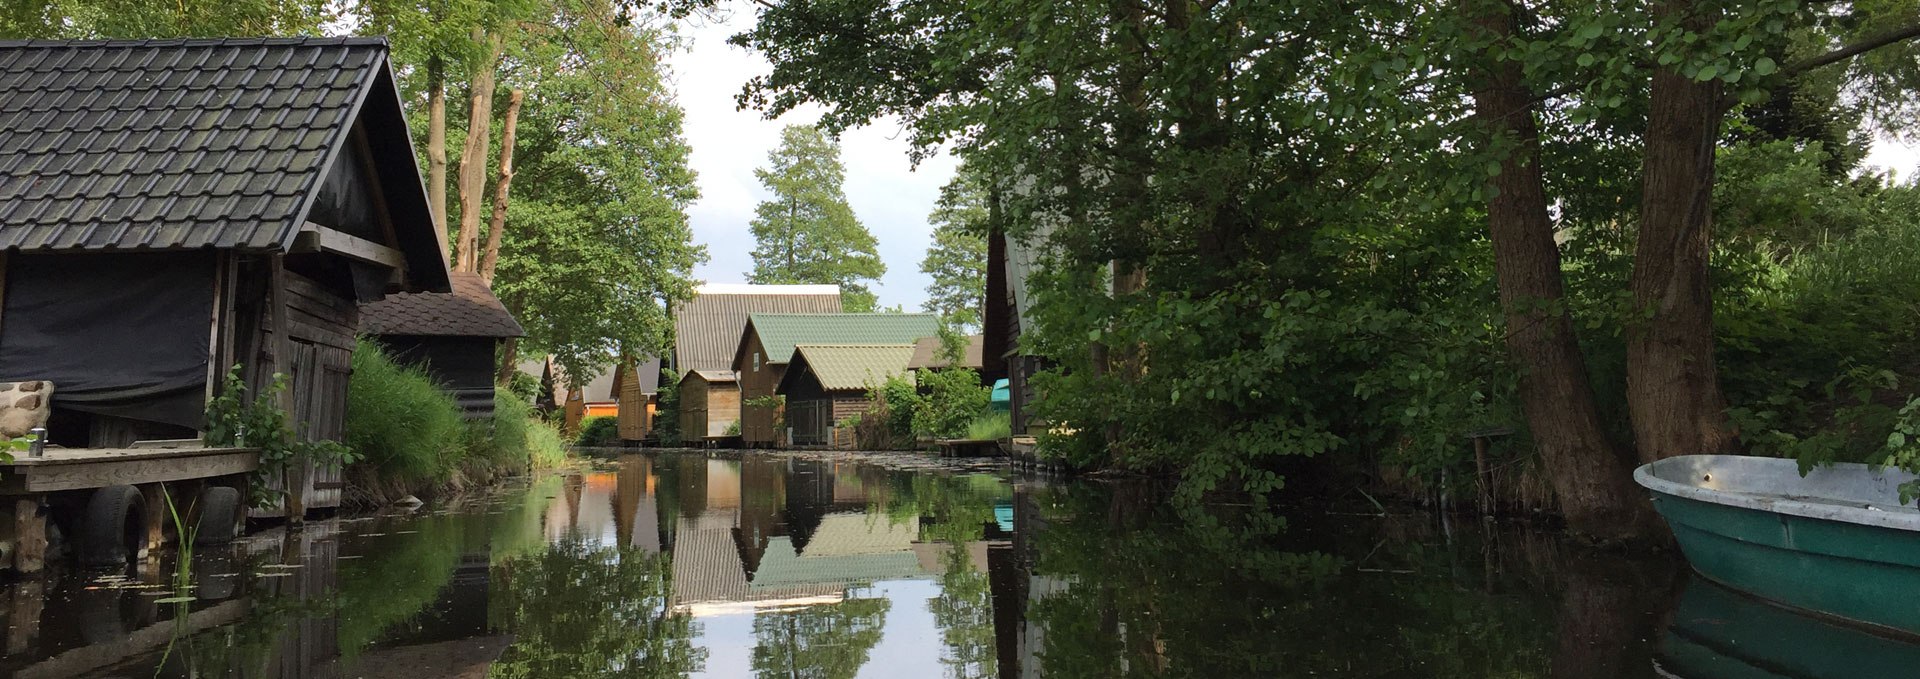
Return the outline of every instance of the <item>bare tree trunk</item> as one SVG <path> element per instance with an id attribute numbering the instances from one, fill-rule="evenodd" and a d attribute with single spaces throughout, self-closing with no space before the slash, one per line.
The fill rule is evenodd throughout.
<path id="1" fill-rule="evenodd" d="M 444 59 L 437 55 L 428 59 L 428 126 L 427 155 L 429 170 L 428 189 L 433 222 L 438 237 L 445 240 L 448 220 L 446 195 L 447 188 L 446 109 L 445 93 L 446 88 Z"/>
<path id="2" fill-rule="evenodd" d="M 1564 298 L 1564 283 L 1538 159 L 1538 135 L 1531 94 L 1526 88 L 1519 62 L 1503 61 L 1486 66 L 1475 95 L 1475 116 L 1497 143 L 1512 145 L 1501 162 L 1501 172 L 1490 181 L 1495 194 L 1488 202 L 1488 219 L 1500 299 L 1507 326 L 1505 341 L 1512 360 L 1521 371 L 1519 386 L 1523 411 L 1571 532 L 1600 542 L 1633 539 L 1653 534 L 1658 524 L 1644 495 L 1631 486 L 1631 456 L 1614 445 L 1606 434 Z M 1465 0 L 1478 26 L 1500 43 L 1514 32 L 1514 18 L 1504 3 Z"/>
<path id="3" fill-rule="evenodd" d="M 455 271 L 476 272 L 478 261 L 477 250 L 482 206 L 485 190 L 487 151 L 489 146 L 493 96 L 496 84 L 495 70 L 503 45 L 502 35 L 496 34 L 489 36 L 477 26 L 472 32 L 472 39 L 477 43 L 485 42 L 489 56 L 474 69 L 469 85 L 470 99 L 468 130 L 461 160 L 459 184 L 461 206 Z"/>
<path id="4" fill-rule="evenodd" d="M 505 339 L 502 345 L 500 355 L 500 362 L 496 372 L 496 384 L 501 385 L 509 385 L 517 369 L 517 350 L 518 338 L 509 337 Z"/>
<path id="5" fill-rule="evenodd" d="M 1653 74 L 1643 171 L 1641 218 L 1630 284 L 1636 316 L 1630 324 L 1626 357 L 1628 401 L 1640 459 L 1648 461 L 1684 454 L 1730 452 L 1738 446 L 1737 438 L 1725 412 L 1728 405 L 1719 385 L 1714 350 L 1713 313 L 1708 277 L 1715 147 L 1727 104 L 1718 79 L 1700 83 L 1670 67 L 1661 67 Z M 1670 0 L 1654 5 L 1657 16 L 1675 17 L 1688 26 L 1710 25 L 1711 17 L 1697 16 L 1692 0 Z"/>
<path id="6" fill-rule="evenodd" d="M 509 101 L 503 126 L 503 138 L 498 161 L 499 169 L 486 244 L 479 267 L 479 273 L 489 284 L 493 279 L 505 228 L 509 196 L 509 188 L 514 176 L 513 159 L 517 121 L 524 97 L 523 89 L 514 89 L 510 91 Z"/>

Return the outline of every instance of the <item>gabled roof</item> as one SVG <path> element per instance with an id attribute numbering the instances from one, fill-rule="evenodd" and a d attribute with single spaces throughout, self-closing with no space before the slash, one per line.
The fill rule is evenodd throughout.
<path id="1" fill-rule="evenodd" d="M 675 352 L 676 368 L 684 373 L 696 370 L 730 370 L 741 333 L 750 314 L 761 312 L 835 313 L 842 311 L 838 285 L 767 285 L 721 284 L 700 286 L 693 299 L 679 305 L 675 310 L 676 347 Z"/>
<path id="2" fill-rule="evenodd" d="M 614 372 L 615 382 L 613 399 L 621 398 L 620 390 L 631 380 L 637 380 L 638 391 L 642 394 L 650 395 L 658 393 L 661 367 L 661 359 L 657 357 L 650 357 L 643 361 L 632 361 L 617 365 Z"/>
<path id="3" fill-rule="evenodd" d="M 927 337 L 916 341 L 914 354 L 909 364 L 910 369 L 951 368 L 942 353 L 943 347 L 940 337 Z M 984 343 L 982 335 L 973 335 L 966 338 L 966 344 L 964 348 L 960 367 L 979 370 L 983 364 Z"/>
<path id="4" fill-rule="evenodd" d="M 914 353 L 914 344 L 890 344 L 886 345 L 798 345 L 790 369 L 784 375 L 775 393 L 786 393 L 795 385 L 810 375 L 827 391 L 864 390 L 872 386 L 877 386 L 891 376 L 904 375 L 911 377 L 908 364 Z"/>
<path id="5" fill-rule="evenodd" d="M 458 272 L 451 274 L 452 291 L 445 293 L 428 292 L 392 294 L 380 300 L 360 305 L 360 331 L 366 334 L 382 335 L 455 336 L 500 338 L 525 336 L 524 330 L 493 293 L 486 281 L 477 274 Z"/>
<path id="6" fill-rule="evenodd" d="M 796 344 L 911 344 L 922 338 L 936 336 L 939 328 L 938 317 L 927 313 L 789 314 L 754 313 L 750 316 L 747 328 L 738 338 L 733 367 L 739 370 L 746 337 L 750 334 L 757 335 L 766 353 L 764 361 L 773 365 L 790 362 Z"/>
<path id="7" fill-rule="evenodd" d="M 446 290 L 444 247 L 435 231 L 388 60 L 388 44 L 379 38 L 292 38 L 87 41 L 0 41 L 0 248 L 24 250 L 175 250 L 207 247 L 287 251 L 298 237 L 335 162 L 347 156 L 353 129 L 360 120 L 382 195 L 412 282 L 418 289 Z"/>
<path id="8" fill-rule="evenodd" d="M 738 374 L 730 370 L 693 370 L 686 373 L 681 382 L 683 382 L 696 376 L 709 383 L 732 383 L 738 381 Z"/>

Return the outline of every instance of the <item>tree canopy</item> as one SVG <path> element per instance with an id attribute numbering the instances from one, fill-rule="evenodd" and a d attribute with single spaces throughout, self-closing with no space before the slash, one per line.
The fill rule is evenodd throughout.
<path id="1" fill-rule="evenodd" d="M 977 327 L 985 315 L 986 261 L 989 208 L 985 178 L 963 166 L 958 174 L 943 189 L 939 200 L 929 218 L 932 227 L 932 241 L 919 269 L 931 278 L 922 310 L 937 313 L 959 327 Z"/>
<path id="2" fill-rule="evenodd" d="M 873 311 L 877 298 L 864 281 L 876 281 L 887 269 L 877 254 L 877 241 L 855 216 L 843 192 L 845 172 L 837 142 L 816 126 L 794 126 L 783 128 L 780 146 L 769 154 L 769 166 L 755 170 L 755 175 L 775 197 L 758 205 L 750 227 L 756 242 L 752 255 L 755 268 L 747 274 L 750 282 L 764 284 L 836 284 L 842 287 L 843 308 L 850 312 Z"/>

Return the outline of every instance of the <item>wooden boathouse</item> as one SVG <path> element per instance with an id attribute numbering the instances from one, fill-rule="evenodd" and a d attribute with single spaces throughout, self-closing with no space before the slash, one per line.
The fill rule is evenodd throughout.
<path id="1" fill-rule="evenodd" d="M 339 440 L 359 305 L 401 291 L 449 291 L 444 242 L 432 222 L 383 39 L 327 38 L 0 42 L 0 358 L 0 380 L 49 384 L 46 453 L 0 465 L 0 486 L 16 537 L 10 551 L 18 571 L 37 570 L 49 511 L 86 559 L 160 540 L 159 503 L 166 483 L 243 489 L 258 460 L 249 452 L 200 446 L 206 406 L 233 365 L 256 391 L 285 373 L 291 384 L 280 398 L 299 437 Z M 295 467 L 285 509 L 292 514 L 340 503 L 339 471 Z M 149 532 L 106 528 L 115 521 L 146 524 Z"/>
<path id="2" fill-rule="evenodd" d="M 774 446 L 785 434 L 775 425 L 782 417 L 781 409 L 765 403 L 764 398 L 774 396 L 798 344 L 908 344 L 908 355 L 917 340 L 938 335 L 939 321 L 935 315 L 923 313 L 791 314 L 751 314 L 739 341 L 732 368 L 739 376 L 741 404 L 741 432 L 744 444 L 751 446 Z"/>
<path id="3" fill-rule="evenodd" d="M 740 408 L 738 374 L 734 372 L 734 360 L 741 336 L 751 313 L 788 313 L 837 314 L 843 310 L 838 285 L 778 285 L 710 284 L 697 287 L 694 297 L 674 308 L 676 338 L 671 367 L 679 373 L 681 393 L 681 435 L 688 444 L 721 444 L 739 436 Z"/>
<path id="4" fill-rule="evenodd" d="M 451 273 L 451 292 L 422 292 L 393 294 L 360 306 L 361 332 L 380 344 L 396 362 L 419 367 L 449 392 L 469 419 L 487 419 L 494 413 L 497 353 L 504 340 L 525 336 L 523 328 L 498 299 L 485 279 L 471 272 Z"/>
<path id="5" fill-rule="evenodd" d="M 798 345 L 775 391 L 785 398 L 787 427 L 792 431 L 792 445 L 833 445 L 838 443 L 834 436 L 837 423 L 871 410 L 876 405 L 867 392 L 892 377 L 901 376 L 911 380 L 915 374 L 909 367 L 915 353 L 915 344 L 873 344 L 869 345 Z"/>

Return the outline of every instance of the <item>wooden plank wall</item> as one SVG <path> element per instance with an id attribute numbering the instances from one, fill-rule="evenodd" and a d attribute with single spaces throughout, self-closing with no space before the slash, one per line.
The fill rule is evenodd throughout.
<path id="1" fill-rule="evenodd" d="M 747 402 L 755 398 L 773 395 L 786 366 L 767 363 L 765 359 L 765 350 L 756 334 L 749 333 L 746 337 L 741 360 L 735 367 L 739 372 L 738 378 L 742 405 L 740 419 L 743 442 L 749 445 L 769 445 L 775 441 L 777 433 L 774 426 L 779 413 L 773 408 L 746 406 Z M 756 370 L 756 355 L 758 366 Z"/>
<path id="2" fill-rule="evenodd" d="M 679 412 L 681 437 L 686 442 L 696 442 L 707 432 L 709 412 L 708 399 L 710 384 L 696 376 L 682 382 L 679 397 Z"/>
<path id="3" fill-rule="evenodd" d="M 641 389 L 640 380 L 631 369 L 622 371 L 618 397 L 617 426 L 619 437 L 625 440 L 636 441 L 645 439 L 651 427 L 648 406 L 648 397 Z"/>

